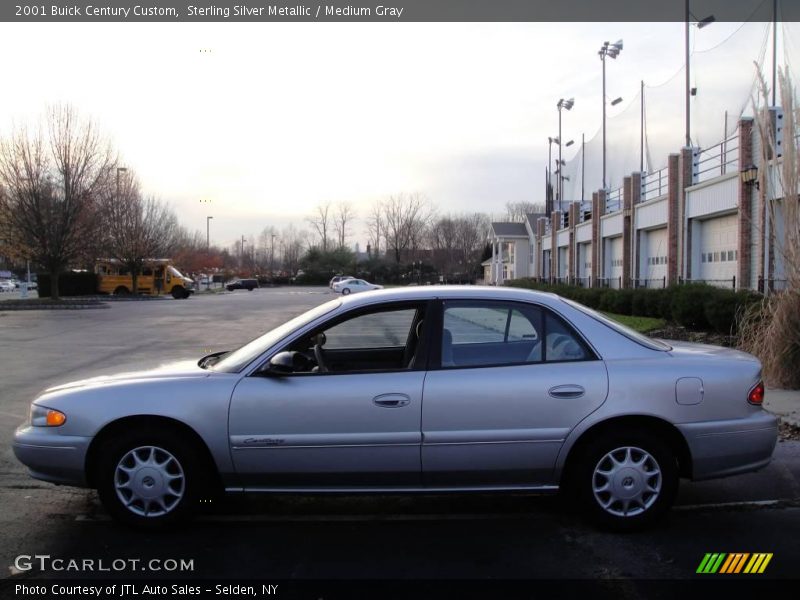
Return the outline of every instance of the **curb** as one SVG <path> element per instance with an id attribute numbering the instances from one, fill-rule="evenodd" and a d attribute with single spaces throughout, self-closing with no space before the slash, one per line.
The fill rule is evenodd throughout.
<path id="1" fill-rule="evenodd" d="M 31 304 L 19 305 L 3 306 L 3 303 L 0 303 L 0 312 L 22 311 L 41 310 L 74 310 L 97 309 L 104 309 L 111 308 L 106 304 L 98 302 L 97 303 L 75 304 L 65 304 L 61 305 L 57 304 Z"/>

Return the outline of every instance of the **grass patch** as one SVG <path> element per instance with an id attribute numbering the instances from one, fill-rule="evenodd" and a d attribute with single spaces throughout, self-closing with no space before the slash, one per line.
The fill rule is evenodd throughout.
<path id="1" fill-rule="evenodd" d="M 646 333 L 650 331 L 662 328 L 666 325 L 665 319 L 637 316 L 629 316 L 605 312 L 604 313 L 606 316 L 641 333 Z"/>

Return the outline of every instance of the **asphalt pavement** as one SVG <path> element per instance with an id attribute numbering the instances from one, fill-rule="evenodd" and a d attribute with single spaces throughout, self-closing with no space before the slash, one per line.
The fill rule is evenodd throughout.
<path id="1" fill-rule="evenodd" d="M 332 297 L 326 288 L 277 288 L 198 296 L 185 300 L 113 303 L 107 310 L 1 312 L 0 319 L 0 561 L 4 576 L 22 580 L 44 577 L 86 577 L 84 573 L 18 568 L 20 554 L 71 558 L 168 558 L 193 560 L 192 573 L 160 573 L 160 575 L 202 578 L 257 576 L 280 578 L 401 578 L 524 578 L 655 579 L 692 578 L 705 552 L 774 552 L 766 577 L 796 578 L 800 544 L 800 442 L 779 442 L 773 462 L 759 473 L 699 483 L 682 482 L 677 506 L 667 520 L 651 530 L 622 536 L 595 530 L 564 508 L 558 498 L 524 494 L 453 496 L 448 495 L 341 497 L 257 496 L 227 499 L 207 508 L 196 522 L 177 531 L 154 534 L 122 528 L 109 520 L 92 491 L 58 487 L 31 479 L 9 449 L 14 428 L 25 420 L 29 403 L 39 391 L 54 384 L 130 368 L 148 368 L 176 360 L 196 358 L 208 352 L 237 346 L 295 315 Z M 152 577 L 134 570 L 111 575 L 131 577 Z"/>

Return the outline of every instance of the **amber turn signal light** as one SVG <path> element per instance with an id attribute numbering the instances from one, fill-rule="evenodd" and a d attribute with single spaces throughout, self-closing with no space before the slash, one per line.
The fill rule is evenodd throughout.
<path id="1" fill-rule="evenodd" d="M 48 426 L 58 426 L 63 425 L 66 420 L 66 415 L 58 410 L 48 409 L 46 416 L 46 422 Z"/>

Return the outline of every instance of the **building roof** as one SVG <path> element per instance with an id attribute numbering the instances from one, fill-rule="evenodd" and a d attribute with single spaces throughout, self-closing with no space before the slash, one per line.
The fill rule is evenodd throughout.
<path id="1" fill-rule="evenodd" d="M 526 229 L 524 223 L 514 222 L 497 222 L 491 224 L 493 235 L 496 237 L 529 237 Z"/>
<path id="2" fill-rule="evenodd" d="M 526 216 L 527 221 L 530 227 L 531 231 L 536 232 L 536 224 L 539 218 L 545 218 L 547 217 L 546 213 L 527 213 Z"/>

